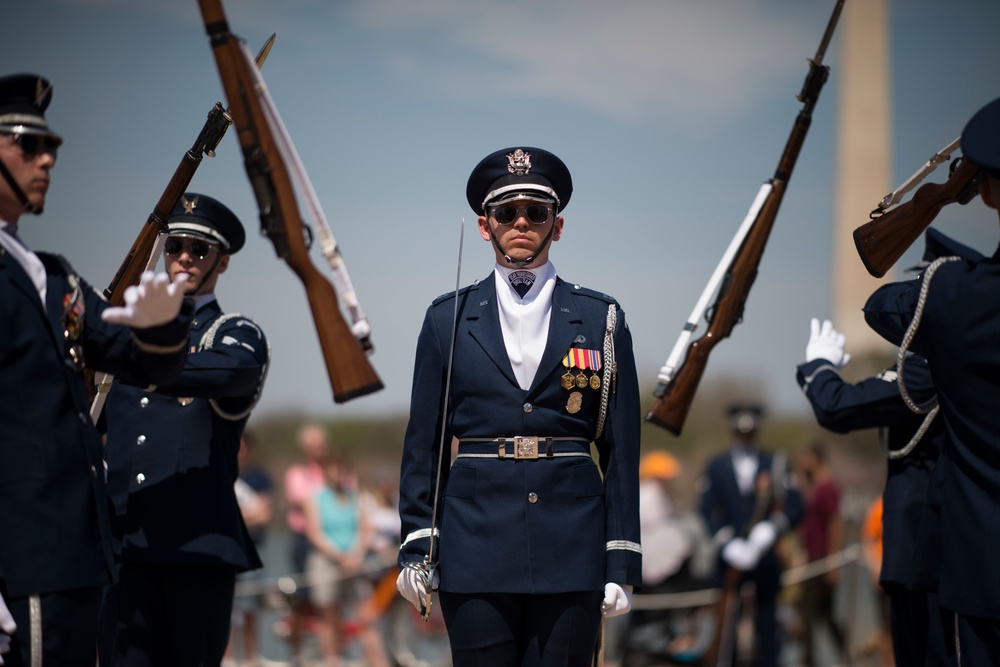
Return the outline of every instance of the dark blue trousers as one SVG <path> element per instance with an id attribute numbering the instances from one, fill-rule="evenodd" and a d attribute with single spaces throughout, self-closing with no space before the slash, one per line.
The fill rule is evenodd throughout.
<path id="1" fill-rule="evenodd" d="M 890 598 L 891 608 L 891 629 L 896 667 L 932 667 L 949 664 L 949 638 L 953 633 L 953 614 L 940 608 L 936 595 L 910 590 L 898 584 L 888 583 L 885 588 Z"/>
<path id="2" fill-rule="evenodd" d="M 119 565 L 119 581 L 106 589 L 101 614 L 100 667 L 218 667 L 224 655 L 229 636 L 236 573 L 233 567 L 147 564 L 128 562 Z"/>
<path id="3" fill-rule="evenodd" d="M 603 591 L 540 595 L 495 593 L 481 594 L 464 594 L 441 592 L 439 597 L 452 649 L 453 667 L 588 667 L 592 666 L 601 620 L 600 606 L 603 599 Z"/>
<path id="4" fill-rule="evenodd" d="M 1000 664 L 1000 620 L 967 616 L 956 616 L 951 613 L 953 632 L 957 637 L 956 643 L 952 647 L 954 651 L 952 664 L 956 664 L 960 667 L 994 667 Z"/>
<path id="5" fill-rule="evenodd" d="M 100 607 L 101 588 L 97 587 L 50 593 L 26 597 L 11 597 L 6 594 L 5 588 L 0 581 L 0 590 L 17 626 L 17 630 L 12 638 L 11 651 L 1 656 L 6 667 L 26 667 L 32 664 L 31 632 L 33 627 L 40 631 L 41 664 L 71 667 L 94 667 L 97 647 L 97 614 Z"/>

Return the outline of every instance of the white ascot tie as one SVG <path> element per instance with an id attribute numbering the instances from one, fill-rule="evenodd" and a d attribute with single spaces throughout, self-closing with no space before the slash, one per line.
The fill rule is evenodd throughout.
<path id="1" fill-rule="evenodd" d="M 743 449 L 739 447 L 734 447 L 731 454 L 735 474 L 740 491 L 744 495 L 750 495 L 754 493 L 755 489 L 755 482 L 758 466 L 758 460 L 756 452 Z"/>
<path id="2" fill-rule="evenodd" d="M 495 269 L 495 280 L 500 324 L 509 361 L 520 388 L 527 390 L 531 386 L 546 345 L 556 276 L 555 268 L 550 262 L 529 271 L 504 267 L 498 264 Z M 518 284 L 528 283 L 525 274 L 531 274 L 532 280 L 523 296 L 516 292 Z"/>

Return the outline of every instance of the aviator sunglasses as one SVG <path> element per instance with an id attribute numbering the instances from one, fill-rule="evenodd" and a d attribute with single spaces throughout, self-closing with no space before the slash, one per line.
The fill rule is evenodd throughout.
<path id="1" fill-rule="evenodd" d="M 514 223 L 518 216 L 518 211 L 523 211 L 525 216 L 531 223 L 538 224 L 543 224 L 548 221 L 552 210 L 550 206 L 542 204 L 535 204 L 524 207 L 518 207 L 514 205 L 506 204 L 493 207 L 491 211 L 492 216 L 499 224 L 506 225 Z"/>
<path id="2" fill-rule="evenodd" d="M 187 243 L 179 239 L 173 238 L 168 238 L 164 246 L 164 255 L 171 256 L 179 255 L 186 250 L 189 256 L 202 260 L 209 255 L 212 249 L 217 246 L 204 241 L 194 241 Z"/>
<path id="3" fill-rule="evenodd" d="M 7 133 L 26 155 L 34 156 L 45 153 L 51 154 L 53 158 L 57 157 L 58 148 L 63 142 L 62 138 L 52 135 L 18 131 L 16 132 Z"/>

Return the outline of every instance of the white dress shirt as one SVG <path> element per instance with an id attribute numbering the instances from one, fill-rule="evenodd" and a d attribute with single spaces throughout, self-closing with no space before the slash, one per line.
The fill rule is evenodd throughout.
<path id="1" fill-rule="evenodd" d="M 36 254 L 24 246 L 16 237 L 16 228 L 0 218 L 0 244 L 21 266 L 32 281 L 43 305 L 45 303 L 47 288 L 47 275 L 43 264 Z"/>
<path id="2" fill-rule="evenodd" d="M 556 273 L 551 262 L 529 270 L 536 275 L 535 282 L 522 299 L 508 281 L 509 274 L 520 269 L 510 269 L 497 264 L 495 268 L 495 281 L 501 329 L 512 369 L 520 387 L 526 391 L 530 387 L 545 349 L 549 326 Z"/>

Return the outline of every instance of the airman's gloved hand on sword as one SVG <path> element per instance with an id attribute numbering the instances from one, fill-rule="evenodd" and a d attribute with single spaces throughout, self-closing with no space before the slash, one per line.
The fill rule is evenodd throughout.
<path id="1" fill-rule="evenodd" d="M 424 601 L 427 590 L 426 573 L 422 565 L 418 567 L 402 567 L 397 579 L 397 588 L 401 595 L 411 603 L 419 611 L 423 612 Z M 431 590 L 437 589 L 439 582 L 439 577 L 436 570 L 432 577 Z"/>

